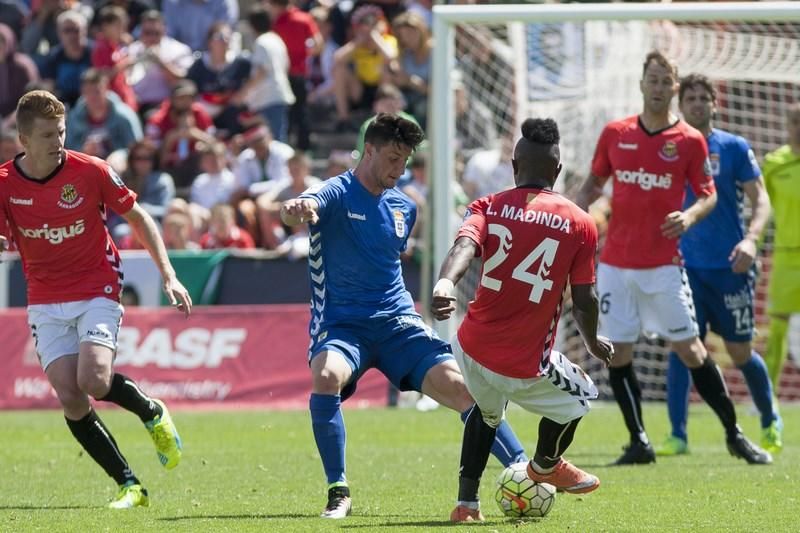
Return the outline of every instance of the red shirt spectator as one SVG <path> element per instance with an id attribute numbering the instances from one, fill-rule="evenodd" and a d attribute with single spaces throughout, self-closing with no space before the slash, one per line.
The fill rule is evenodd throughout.
<path id="1" fill-rule="evenodd" d="M 237 226 L 235 220 L 235 212 L 233 206 L 226 204 L 217 204 L 211 208 L 210 212 L 209 227 L 209 231 L 202 236 L 200 243 L 203 249 L 237 248 L 244 249 L 251 249 L 255 248 L 254 238 L 245 230 Z"/>
<path id="2" fill-rule="evenodd" d="M 319 28 L 311 15 L 283 1 L 277 0 L 270 0 L 271 13 L 274 19 L 271 30 L 279 35 L 286 45 L 290 61 L 289 75 L 306 77 L 308 69 L 308 58 L 312 50 L 319 51 L 322 42 Z"/>

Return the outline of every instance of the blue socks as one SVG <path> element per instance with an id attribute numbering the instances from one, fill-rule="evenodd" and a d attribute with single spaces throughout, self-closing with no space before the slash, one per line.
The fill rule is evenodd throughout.
<path id="1" fill-rule="evenodd" d="M 521 462 L 526 462 L 529 460 L 524 450 L 523 446 L 507 422 L 504 419 L 497 428 L 495 438 L 491 448 L 491 452 L 501 463 L 504 467 Z M 460 414 L 462 422 L 465 422 L 472 408 Z"/>
<path id="2" fill-rule="evenodd" d="M 672 427 L 672 435 L 687 441 L 686 426 L 688 415 L 689 394 L 692 382 L 690 371 L 679 358 L 675 352 L 670 352 L 667 375 L 667 401 L 669 417 Z M 765 428 L 778 418 L 773 405 L 773 392 L 766 365 L 763 359 L 757 352 L 753 351 L 750 359 L 744 365 L 738 366 L 744 377 L 751 396 L 761 416 L 761 427 Z"/>
<path id="3" fill-rule="evenodd" d="M 742 372 L 753 400 L 761 416 L 761 427 L 765 428 L 778 418 L 773 406 L 773 394 L 772 387 L 765 362 L 757 352 L 753 351 L 751 357 L 745 364 L 738 367 Z"/>
<path id="4" fill-rule="evenodd" d="M 679 438 L 686 442 L 688 439 L 686 430 L 688 415 L 689 395 L 692 382 L 689 368 L 683 363 L 675 352 L 670 352 L 669 356 L 667 374 L 667 401 L 668 413 L 672 429 L 672 436 Z"/>
<path id="5" fill-rule="evenodd" d="M 345 457 L 346 435 L 341 408 L 341 396 L 317 394 L 311 393 L 309 405 L 314 436 L 327 478 L 329 484 L 346 481 L 345 472 Z"/>

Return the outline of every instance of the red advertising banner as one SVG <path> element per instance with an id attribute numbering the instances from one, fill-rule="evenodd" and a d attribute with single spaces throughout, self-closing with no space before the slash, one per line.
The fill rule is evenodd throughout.
<path id="1" fill-rule="evenodd" d="M 308 305 L 258 305 L 254 306 L 220 306 L 195 308 L 188 320 L 171 308 L 127 308 L 120 333 L 115 368 L 134 379 L 144 391 L 173 405 L 206 407 L 263 406 L 271 408 L 307 408 L 310 391 L 310 374 L 307 362 L 308 332 Z M 58 408 L 59 404 L 39 363 L 35 352 L 24 309 L 0 309 L 0 337 L 3 341 L 3 370 L 0 374 L 0 409 Z M 344 405 L 386 405 L 388 384 L 384 377 L 373 369 L 359 381 L 357 394 Z"/>

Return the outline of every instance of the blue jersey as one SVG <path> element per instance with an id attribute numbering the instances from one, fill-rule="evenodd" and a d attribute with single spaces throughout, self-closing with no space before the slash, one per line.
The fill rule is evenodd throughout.
<path id="1" fill-rule="evenodd" d="M 756 158 L 746 140 L 739 136 L 717 129 L 713 129 L 707 140 L 711 168 L 718 196 L 717 204 L 709 215 L 689 229 L 680 239 L 680 247 L 686 266 L 697 268 L 730 268 L 731 264 L 728 258 L 736 245 L 743 239 L 745 232 L 744 221 L 742 216 L 744 196 L 742 184 L 758 178 L 761 174 Z M 687 188 L 684 209 L 694 203 L 696 196 Z"/>
<path id="2" fill-rule="evenodd" d="M 343 174 L 327 180 L 303 193 L 299 198 L 311 198 L 318 202 L 319 221 L 310 227 L 309 271 L 312 291 L 312 307 L 311 336 L 317 335 L 320 325 L 334 322 L 360 320 L 368 318 L 416 314 L 412 297 L 405 287 L 402 275 L 400 255 L 406 249 L 408 237 L 416 219 L 416 206 L 407 196 L 395 188 L 386 190 L 379 196 L 374 196 L 363 187 L 350 169 Z"/>

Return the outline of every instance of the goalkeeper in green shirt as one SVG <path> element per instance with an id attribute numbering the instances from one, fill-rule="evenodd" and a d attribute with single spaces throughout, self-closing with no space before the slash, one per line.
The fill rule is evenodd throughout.
<path id="1" fill-rule="evenodd" d="M 768 291 L 770 323 L 769 334 L 765 359 L 776 396 L 777 394 L 781 371 L 789 349 L 787 336 L 791 315 L 795 315 L 794 321 L 800 318 L 800 102 L 789 106 L 787 117 L 788 144 L 766 155 L 762 169 L 768 194 L 772 205 L 775 227 L 773 259 Z M 794 355 L 799 356 L 800 347 L 792 346 Z"/>

